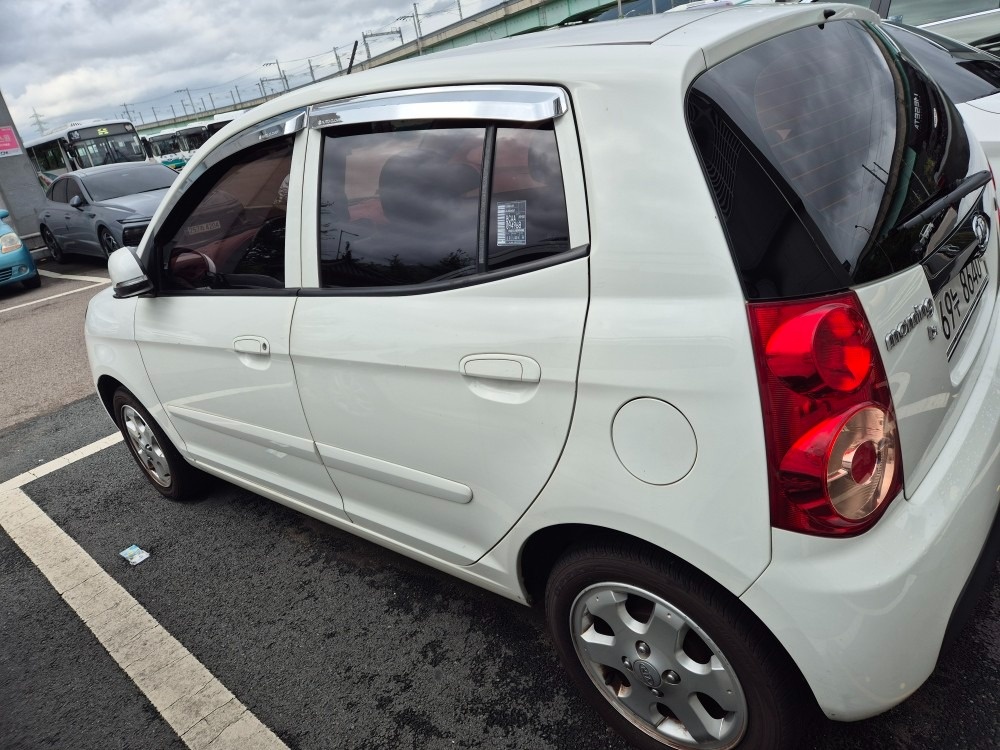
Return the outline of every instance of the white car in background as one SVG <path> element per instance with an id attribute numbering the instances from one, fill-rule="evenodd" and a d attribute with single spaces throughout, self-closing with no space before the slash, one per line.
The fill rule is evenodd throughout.
<path id="1" fill-rule="evenodd" d="M 957 106 L 967 124 L 971 126 L 990 160 L 995 174 L 1000 174 L 1000 59 L 991 54 L 928 30 L 887 23 L 884 28 L 891 37 L 907 49 L 930 74 Z"/>
<path id="2" fill-rule="evenodd" d="M 157 211 L 139 246 L 112 254 L 111 287 L 90 302 L 85 334 L 96 388 L 146 478 L 165 498 L 182 499 L 203 490 L 205 471 L 519 602 L 540 604 L 568 676 L 600 715 L 635 746 L 649 750 L 800 750 L 817 712 L 845 721 L 871 717 L 903 701 L 930 676 L 944 644 L 955 639 L 989 575 L 1000 544 L 1000 320 L 996 190 L 986 155 L 948 97 L 872 12 L 851 5 L 713 7 L 542 32 L 427 56 L 299 89 L 243 115 L 194 156 Z"/>

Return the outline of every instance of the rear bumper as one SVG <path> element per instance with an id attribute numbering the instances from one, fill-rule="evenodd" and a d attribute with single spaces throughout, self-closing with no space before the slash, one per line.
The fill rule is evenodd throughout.
<path id="1" fill-rule="evenodd" d="M 990 542 L 1000 500 L 1000 340 L 995 319 L 988 340 L 992 342 L 968 405 L 933 467 L 909 500 L 899 496 L 873 530 L 853 539 L 823 539 L 777 530 L 772 531 L 772 563 L 741 598 L 772 631 L 798 665 L 825 714 L 836 720 L 857 720 L 883 712 L 905 699 L 925 681 L 933 670 L 945 638 L 956 630 L 973 590 L 989 572 L 972 575 L 990 564 Z"/>

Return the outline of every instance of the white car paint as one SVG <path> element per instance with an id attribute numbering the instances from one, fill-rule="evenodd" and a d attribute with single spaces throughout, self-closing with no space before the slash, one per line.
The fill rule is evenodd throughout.
<path id="1" fill-rule="evenodd" d="M 646 541 L 689 563 L 746 603 L 789 652 L 827 714 L 852 720 L 885 711 L 915 689 L 931 671 L 945 627 L 997 508 L 1000 485 L 1000 353 L 996 304 L 996 237 L 992 241 L 989 309 L 977 322 L 970 355 L 929 374 L 920 369 L 928 342 L 882 351 L 899 410 L 905 453 L 919 456 L 907 474 L 906 492 L 872 530 L 854 539 L 818 539 L 771 529 L 761 405 L 743 292 L 687 127 L 681 94 L 705 67 L 774 34 L 841 18 L 876 18 L 858 7 L 756 7 L 704 24 L 694 22 L 727 10 L 703 8 L 600 29 L 587 27 L 434 56 L 319 84 L 267 103 L 224 129 L 195 155 L 154 218 L 138 255 L 149 262 L 152 238 L 215 149 L 252 127 L 312 104 L 387 90 L 465 84 L 559 85 L 567 91 L 570 110 L 557 126 L 573 243 L 590 243 L 590 256 L 508 279 L 436 294 L 405 297 L 300 296 L 95 298 L 88 313 L 87 334 L 93 374 L 100 389 L 112 378 L 133 390 L 188 461 L 235 483 L 511 598 L 528 600 L 520 562 L 527 543 L 540 531 L 570 523 L 608 529 Z M 668 403 L 690 427 L 696 447 L 693 464 L 671 482 L 647 481 L 618 454 L 632 452 L 648 463 L 638 434 L 617 435 L 613 425 L 623 406 L 639 398 Z M 318 136 L 308 128 L 298 134 L 289 191 L 286 286 L 317 287 L 316 232 L 317 214 Z M 856 290 L 877 332 L 930 292 L 913 273 Z M 538 383 L 463 374 L 462 363 L 479 355 L 484 360 L 537 363 Z M 690 450 L 688 433 L 664 431 Z M 906 374 L 921 378 L 919 388 L 907 389 Z M 936 407 L 938 395 L 951 399 L 951 408 Z M 266 340 L 269 353 L 247 351 Z"/>

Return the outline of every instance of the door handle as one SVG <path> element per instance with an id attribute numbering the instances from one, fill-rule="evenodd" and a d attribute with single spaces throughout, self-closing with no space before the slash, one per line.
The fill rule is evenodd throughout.
<path id="1" fill-rule="evenodd" d="M 269 356 L 270 352 L 269 344 L 265 338 L 257 336 L 241 336 L 233 340 L 233 348 L 236 353 L 243 354 L 251 354 L 265 356 Z"/>
<path id="2" fill-rule="evenodd" d="M 460 372 L 467 377 L 502 380 L 530 383 L 536 383 L 540 382 L 541 370 L 540 365 L 533 359 L 525 356 L 505 354 L 476 354 L 464 357 L 460 363 Z"/>

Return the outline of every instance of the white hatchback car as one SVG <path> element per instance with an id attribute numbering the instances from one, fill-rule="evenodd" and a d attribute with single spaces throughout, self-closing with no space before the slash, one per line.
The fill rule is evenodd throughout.
<path id="1" fill-rule="evenodd" d="M 549 629 L 568 673 L 603 717 L 635 745 L 646 748 L 797 748 L 816 706 L 835 720 L 867 718 L 901 702 L 924 682 L 991 569 L 1000 535 L 1000 356 L 996 193 L 986 158 L 952 103 L 868 11 L 855 6 L 771 5 L 711 8 L 540 33 L 436 55 L 317 84 L 261 106 L 215 136 L 184 169 L 138 247 L 111 256 L 112 289 L 91 301 L 86 339 L 98 391 L 147 478 L 168 498 L 195 494 L 205 471 L 518 601 L 544 603 Z"/>

